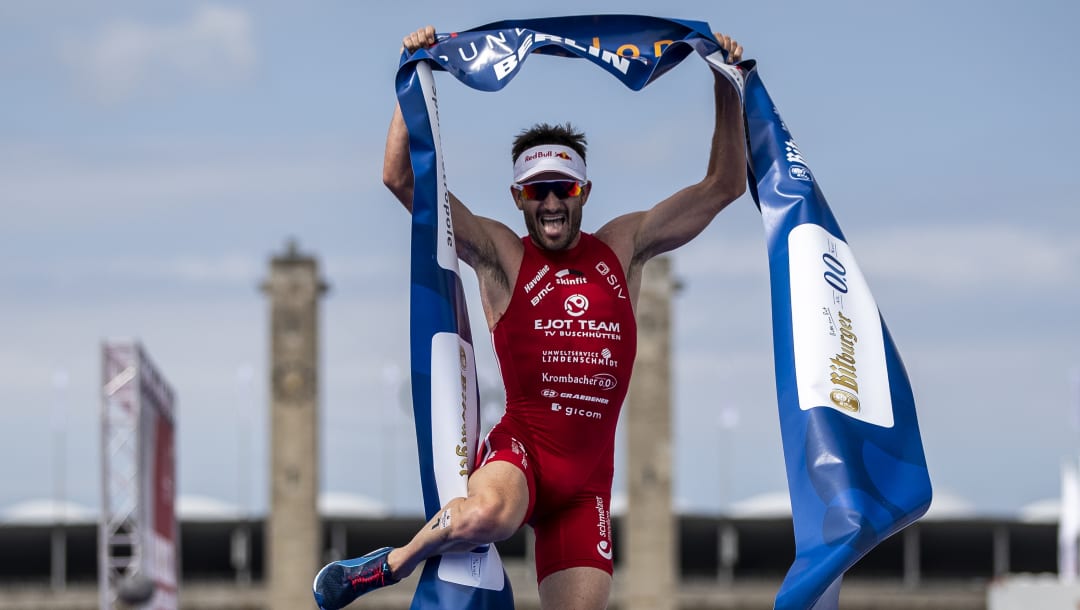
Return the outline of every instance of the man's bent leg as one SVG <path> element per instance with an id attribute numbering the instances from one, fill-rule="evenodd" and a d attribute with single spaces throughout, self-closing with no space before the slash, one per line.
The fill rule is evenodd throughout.
<path id="1" fill-rule="evenodd" d="M 607 607 L 611 589 L 612 578 L 606 571 L 592 567 L 574 567 L 551 573 L 539 584 L 540 605 L 542 610 L 600 610 Z"/>
<path id="2" fill-rule="evenodd" d="M 387 559 L 396 579 L 407 577 L 419 563 L 431 556 L 452 552 L 464 552 L 481 545 L 508 539 L 517 531 L 525 518 L 529 503 L 529 489 L 524 473 L 510 462 L 492 461 L 475 470 L 468 480 L 468 497 L 451 500 L 416 535 L 408 544 L 391 552 Z"/>
<path id="3" fill-rule="evenodd" d="M 409 575 L 420 562 L 432 556 L 449 552 L 464 552 L 481 545 L 504 540 L 514 534 L 525 518 L 530 498 L 529 489 L 524 473 L 512 464 L 501 461 L 493 461 L 476 470 L 468 480 L 468 497 L 451 499 L 403 548 L 385 548 L 356 559 L 333 562 L 324 567 L 316 577 L 313 587 L 315 598 L 320 608 L 331 610 L 342 608 L 360 596 L 377 588 L 395 583 Z"/>

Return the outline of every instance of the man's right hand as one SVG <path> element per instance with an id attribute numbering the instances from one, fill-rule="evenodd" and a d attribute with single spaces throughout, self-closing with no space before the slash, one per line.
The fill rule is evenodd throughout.
<path id="1" fill-rule="evenodd" d="M 421 48 L 428 48 L 432 46 L 436 43 L 436 31 L 433 26 L 429 25 L 407 35 L 403 39 L 403 48 L 411 53 Z"/>
<path id="2" fill-rule="evenodd" d="M 737 63 L 742 60 L 743 51 L 743 47 L 734 39 L 728 36 L 718 32 L 714 32 L 715 37 L 722 47 L 728 54 L 728 63 L 733 64 Z"/>

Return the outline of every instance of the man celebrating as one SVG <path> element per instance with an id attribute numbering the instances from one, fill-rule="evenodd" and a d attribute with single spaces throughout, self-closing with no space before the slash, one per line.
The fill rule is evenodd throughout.
<path id="1" fill-rule="evenodd" d="M 523 238 L 498 221 L 475 215 L 451 193 L 452 215 L 458 257 L 475 269 L 484 310 L 505 384 L 507 401 L 505 414 L 489 433 L 468 482 L 467 497 L 451 499 L 404 547 L 380 549 L 364 557 L 327 564 L 315 579 L 315 597 L 323 610 L 342 608 L 358 596 L 406 577 L 425 559 L 442 553 L 467 551 L 478 546 L 507 539 L 526 523 L 535 528 L 535 558 L 541 606 L 546 609 L 593 609 L 607 606 L 613 568 L 609 515 L 616 425 L 637 350 L 634 312 L 643 266 L 650 258 L 683 245 L 699 234 L 722 209 L 744 192 L 746 182 L 742 112 L 737 93 L 722 77 L 715 77 L 715 127 L 705 177 L 648 209 L 616 217 L 593 234 L 580 231 L 582 212 L 592 188 L 587 176 L 585 136 L 568 125 L 537 124 L 512 142 L 513 182 L 509 192 L 524 219 L 528 234 Z M 398 107 L 389 128 L 384 163 L 383 182 L 411 212 L 414 185 L 406 124 Z M 435 28 L 428 26 L 406 36 L 402 44 L 409 52 L 436 45 Z M 741 58 L 742 48 L 728 36 L 716 35 L 734 63 Z"/>

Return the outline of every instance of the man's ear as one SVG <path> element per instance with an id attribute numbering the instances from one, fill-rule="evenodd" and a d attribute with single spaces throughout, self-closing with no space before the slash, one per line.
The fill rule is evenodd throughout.
<path id="1" fill-rule="evenodd" d="M 518 210 L 523 210 L 523 205 L 519 197 L 519 191 L 512 186 L 510 186 L 510 192 L 511 196 L 514 201 L 516 206 Z"/>
<path id="2" fill-rule="evenodd" d="M 584 206 L 587 201 L 590 194 L 592 185 L 591 181 L 586 181 L 582 188 L 583 190 L 581 197 L 581 205 Z"/>

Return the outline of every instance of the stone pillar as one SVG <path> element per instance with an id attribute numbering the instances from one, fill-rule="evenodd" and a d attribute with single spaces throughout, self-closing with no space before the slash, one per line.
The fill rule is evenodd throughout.
<path id="1" fill-rule="evenodd" d="M 1008 525 L 1004 524 L 1000 524 L 994 527 L 993 534 L 993 574 L 995 578 L 1007 576 L 1011 570 L 1010 559 L 1010 535 Z"/>
<path id="2" fill-rule="evenodd" d="M 917 523 L 903 529 L 902 535 L 903 545 L 903 582 L 906 589 L 913 590 L 919 587 L 921 580 L 921 545 L 920 530 Z"/>
<path id="3" fill-rule="evenodd" d="M 265 535 L 268 609 L 273 610 L 291 610 L 314 607 L 310 583 L 320 566 L 321 529 L 317 509 L 317 497 L 319 486 L 318 445 L 318 301 L 328 288 L 319 276 L 317 260 L 299 253 L 295 242 L 289 242 L 285 252 L 272 258 L 270 276 L 261 287 L 270 299 L 271 356 L 270 361 L 270 435 L 270 508 Z"/>
<path id="4" fill-rule="evenodd" d="M 623 541 L 621 552 L 625 561 L 621 581 L 624 585 L 621 607 L 627 610 L 674 610 L 677 606 L 676 582 L 678 567 L 676 520 L 672 510 L 671 381 L 670 350 L 671 298 L 675 287 L 672 279 L 670 258 L 663 255 L 645 264 L 637 307 L 638 347 L 626 410 L 628 473 L 628 504 L 625 525 L 620 537 Z"/>

